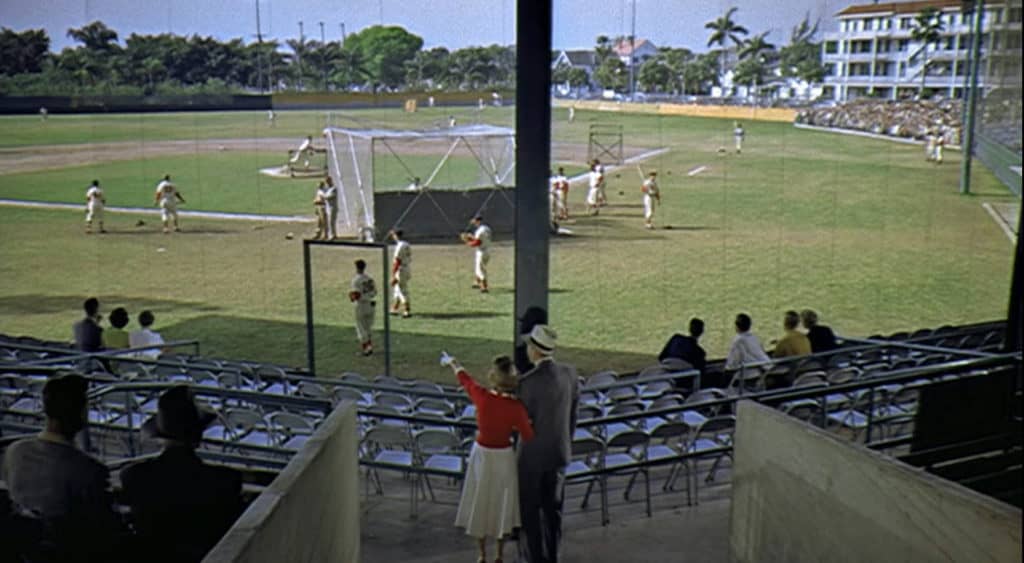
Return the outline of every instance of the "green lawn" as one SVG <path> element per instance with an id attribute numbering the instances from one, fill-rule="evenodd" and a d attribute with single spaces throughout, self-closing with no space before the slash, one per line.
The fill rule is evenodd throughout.
<path id="1" fill-rule="evenodd" d="M 575 234 L 552 242 L 551 314 L 565 347 L 564 356 L 588 372 L 601 368 L 634 369 L 650 363 L 668 335 L 696 314 L 708 322 L 704 343 L 714 357 L 725 354 L 735 313 L 748 311 L 765 343 L 781 334 L 781 315 L 786 309 L 812 307 L 841 334 L 860 335 L 1005 317 L 1013 246 L 980 205 L 987 201 L 1018 202 L 983 167 L 975 166 L 974 196 L 957 195 L 958 154 L 939 167 L 925 164 L 920 147 L 795 129 L 785 124 L 749 122 L 745 154 L 719 156 L 716 148 L 731 145 L 730 121 L 580 112 L 571 126 L 555 111 L 555 139 L 584 144 L 589 122 L 623 122 L 627 145 L 673 149 L 644 167 L 659 170 L 664 202 L 655 232 L 642 229 L 638 173 L 628 168 L 609 176 L 611 205 L 597 217 L 582 217 L 567 225 Z M 146 307 L 156 310 L 158 327 L 172 338 L 200 338 L 206 354 L 305 364 L 301 244 L 283 235 L 307 227 L 185 220 L 186 233 L 166 237 L 129 215 L 108 215 L 109 236 L 83 236 L 81 212 L 0 208 L 0 332 L 66 339 L 84 295 L 99 295 L 105 310 L 124 304 L 133 314 Z M 434 358 L 443 347 L 481 371 L 491 355 L 508 351 L 513 308 L 511 243 L 498 243 L 491 265 L 494 291 L 485 297 L 470 289 L 472 260 L 469 250 L 455 245 L 415 245 L 412 288 L 414 319 L 392 319 L 394 360 L 398 374 L 444 378 Z M 154 179 L 171 167 L 192 208 L 308 214 L 312 183 L 258 177 L 253 171 L 276 156 L 232 152 L 149 160 L 0 177 L 0 196 L 76 202 L 92 176 L 100 176 L 118 205 L 149 205 Z M 371 259 L 371 271 L 380 278 L 379 258 L 353 249 L 315 249 L 318 361 L 326 373 L 351 370 L 375 374 L 383 370 L 382 358 L 357 359 L 349 304 L 344 298 L 355 257 Z M 362 117 L 381 121 L 428 116 L 380 109 Z M 245 115 L 195 114 L 221 123 L 225 137 Z M 585 186 L 576 184 L 570 195 L 576 215 L 580 215 Z M 700 165 L 709 168 L 691 178 L 686 173 Z M 0 118 L 0 133 L 11 123 Z"/>

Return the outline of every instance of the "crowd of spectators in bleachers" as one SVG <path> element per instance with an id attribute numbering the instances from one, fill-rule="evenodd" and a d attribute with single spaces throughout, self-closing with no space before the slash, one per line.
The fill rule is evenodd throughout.
<path id="1" fill-rule="evenodd" d="M 105 329 L 102 325 L 103 318 L 100 312 L 100 304 L 97 298 L 91 296 L 83 304 L 85 317 L 73 324 L 72 330 L 75 347 L 83 352 L 98 352 L 106 350 L 137 348 L 143 348 L 165 344 L 162 336 L 152 328 L 156 316 L 149 310 L 142 311 L 138 316 L 139 329 L 130 332 L 125 329 L 129 322 L 129 312 L 123 307 L 114 308 L 109 317 L 110 327 Z M 162 354 L 163 350 L 159 348 L 149 348 L 138 352 L 134 355 L 141 358 L 156 359 Z"/>
<path id="2" fill-rule="evenodd" d="M 960 143 L 962 127 L 962 104 L 959 100 L 924 101 L 897 101 L 866 99 L 859 99 L 828 107 L 815 107 L 802 110 L 797 114 L 795 123 L 833 128 L 854 130 L 895 137 L 923 140 L 930 136 L 936 136 L 942 139 L 946 145 L 956 145 Z"/>

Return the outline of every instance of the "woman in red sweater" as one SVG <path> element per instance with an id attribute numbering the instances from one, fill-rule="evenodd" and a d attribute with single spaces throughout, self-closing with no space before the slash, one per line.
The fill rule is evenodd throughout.
<path id="1" fill-rule="evenodd" d="M 525 407 L 513 394 L 517 387 L 517 374 L 509 356 L 497 356 L 489 373 L 490 390 L 478 384 L 454 358 L 445 355 L 442 361 L 451 367 L 475 406 L 478 431 L 468 462 L 462 493 L 455 524 L 466 529 L 467 534 L 478 539 L 479 563 L 486 562 L 486 537 L 493 537 L 496 541 L 496 563 L 501 563 L 504 540 L 521 523 L 520 519 L 516 457 L 512 441 L 513 432 L 518 432 L 524 441 L 532 439 L 533 431 Z"/>

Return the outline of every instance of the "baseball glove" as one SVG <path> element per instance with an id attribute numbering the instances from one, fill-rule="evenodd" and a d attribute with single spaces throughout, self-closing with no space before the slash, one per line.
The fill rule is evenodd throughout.
<path id="1" fill-rule="evenodd" d="M 361 294 L 357 291 L 351 291 L 347 294 L 351 302 L 354 302 L 358 300 Z"/>
<path id="2" fill-rule="evenodd" d="M 460 234 L 460 238 L 462 242 L 469 242 L 472 236 L 468 233 L 464 232 Z"/>

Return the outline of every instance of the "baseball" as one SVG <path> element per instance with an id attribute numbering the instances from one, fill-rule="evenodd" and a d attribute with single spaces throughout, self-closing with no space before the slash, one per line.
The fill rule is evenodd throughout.
<path id="1" fill-rule="evenodd" d="M 294 234 L 291 232 L 287 232 L 289 233 L 286 233 L 285 237 L 287 240 L 291 240 L 294 238 Z"/>

